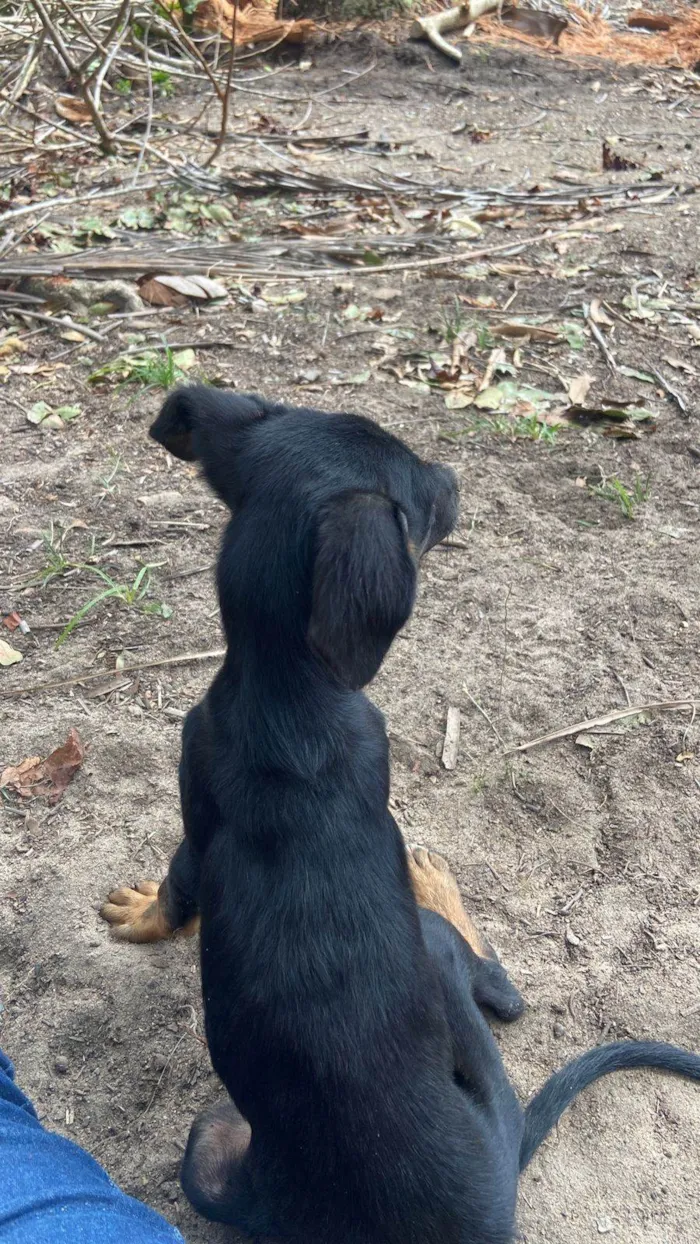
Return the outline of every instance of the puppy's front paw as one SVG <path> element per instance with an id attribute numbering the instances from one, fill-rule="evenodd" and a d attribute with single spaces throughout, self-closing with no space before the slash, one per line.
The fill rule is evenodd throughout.
<path id="1" fill-rule="evenodd" d="M 113 933 L 118 939 L 137 943 L 152 942 L 169 938 L 173 931 L 165 918 L 158 900 L 159 883 L 152 881 L 138 882 L 135 888 L 123 887 L 110 893 L 108 900 L 100 909 L 100 916 L 110 924 Z"/>

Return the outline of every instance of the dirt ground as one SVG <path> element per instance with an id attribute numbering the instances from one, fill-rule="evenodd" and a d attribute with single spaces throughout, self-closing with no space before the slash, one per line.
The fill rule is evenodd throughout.
<path id="1" fill-rule="evenodd" d="M 212 660 L 110 676 L 115 666 L 219 648 L 221 636 L 211 570 L 224 513 L 188 465 L 172 460 L 146 437 L 163 390 L 88 383 L 88 374 L 129 345 L 129 333 L 156 329 L 171 341 L 226 340 L 229 348 L 198 349 L 194 373 L 277 399 L 366 413 L 461 475 L 462 516 L 452 549 L 438 548 L 426 560 L 417 607 L 370 692 L 386 715 L 393 756 L 393 811 L 407 838 L 443 851 L 456 872 L 468 904 L 528 1000 L 522 1021 L 497 1033 L 507 1067 L 524 1099 L 567 1059 L 608 1038 L 656 1038 L 700 1049 L 700 887 L 698 730 L 689 711 L 663 711 L 516 754 L 507 748 L 623 706 L 698 696 L 700 593 L 696 548 L 700 505 L 698 196 L 677 193 L 658 203 L 586 210 L 567 238 L 545 239 L 541 212 L 485 222 L 475 248 L 540 236 L 517 255 L 455 270 L 438 267 L 305 282 L 307 300 L 276 305 L 234 285 L 227 305 L 197 315 L 187 308 L 119 326 L 106 347 L 91 341 L 40 372 L 66 344 L 38 334 L 0 387 L 0 605 L 27 618 L 33 634 L 0 632 L 24 655 L 23 663 L 0 671 L 1 767 L 53 750 L 75 726 L 88 749 L 83 767 L 56 806 L 4 794 L 0 837 L 0 1039 L 47 1124 L 85 1145 L 124 1188 L 161 1210 L 193 1244 L 229 1238 L 193 1215 L 178 1187 L 178 1166 L 193 1115 L 220 1095 L 203 1040 L 195 942 L 136 947 L 115 944 L 96 913 L 113 884 L 161 877 L 180 834 L 176 776 L 181 716 L 205 691 L 214 669 Z M 313 67 L 284 74 L 285 90 L 314 96 L 310 127 L 331 133 L 364 127 L 388 146 L 384 154 L 340 150 L 305 166 L 348 176 L 407 173 L 437 185 L 566 189 L 568 175 L 597 186 L 663 174 L 663 184 L 693 186 L 700 138 L 698 79 L 677 72 L 574 64 L 526 50 L 474 48 L 459 72 L 423 50 L 360 37 L 313 54 Z M 628 1074 L 601 1083 L 576 1102 L 522 1181 L 519 1221 L 524 1240 L 539 1244 L 587 1244 L 602 1236 L 629 1244 L 687 1244 L 700 1238 L 700 1096 L 697 1087 L 652 1074 Z M 565 397 L 563 386 L 586 372 L 594 378 L 587 404 L 639 399 L 654 412 L 656 430 L 631 440 L 602 435 L 598 425 L 552 429 L 522 417 L 505 421 L 479 408 L 446 409 L 443 391 L 410 369 L 418 353 L 444 350 L 474 322 L 469 363 L 480 376 L 499 344 L 520 379 Z M 108 598 L 88 612 L 60 649 L 54 643 L 63 625 L 103 587 L 87 564 L 130 586 L 143 563 L 154 563 L 147 601 L 173 610 L 168 618 Z M 493 326 L 530 313 L 579 323 L 579 342 L 515 342 L 493 338 Z M 351 200 L 334 210 L 366 233 L 411 227 L 413 202 Z M 281 196 L 229 204 L 234 217 L 264 236 L 299 218 L 299 202 Z M 581 312 L 599 298 L 609 310 L 596 327 L 619 364 L 646 374 L 653 367 L 687 403 L 686 415 L 662 385 L 610 370 Z M 237 96 L 236 124 L 247 125 L 257 109 L 279 127 L 299 120 L 305 109 L 278 99 Z M 24 412 L 39 400 L 81 403 L 82 416 L 58 433 L 28 425 Z M 439 757 L 449 705 L 462 710 L 458 766 L 447 772 Z M 641 172 L 602 171 L 602 140 L 612 135 Z M 105 677 L 53 690 L 8 694 L 92 668 Z M 381 309 L 384 321 L 345 315 L 353 305 Z M 566 230 L 574 216 L 552 212 L 552 230 Z M 275 161 L 256 146 L 251 161 Z"/>

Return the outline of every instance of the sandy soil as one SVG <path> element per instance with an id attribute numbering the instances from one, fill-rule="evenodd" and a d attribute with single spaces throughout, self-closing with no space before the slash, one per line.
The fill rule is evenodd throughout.
<path id="1" fill-rule="evenodd" d="M 229 305 L 197 321 L 189 310 L 154 322 L 175 341 L 225 337 L 233 348 L 198 352 L 199 374 L 274 397 L 367 413 L 460 473 L 464 503 L 457 547 L 430 554 L 415 614 L 370 692 L 386 714 L 393 752 L 393 810 L 407 837 L 443 851 L 458 875 L 466 900 L 529 1001 L 523 1020 L 498 1034 L 505 1062 L 523 1098 L 568 1058 L 607 1038 L 648 1036 L 700 1049 L 699 947 L 698 731 L 686 711 L 611 726 L 582 745 L 572 737 L 524 754 L 504 754 L 506 747 L 624 705 L 697 695 L 699 683 L 697 542 L 700 487 L 697 444 L 698 328 L 697 200 L 690 196 L 602 216 L 603 227 L 525 250 L 520 273 L 497 268 L 451 280 L 442 271 L 358 279 L 354 291 L 312 281 L 305 303 L 261 310 L 235 291 Z M 180 834 L 176 773 L 181 715 L 201 696 L 212 674 L 212 662 L 145 670 L 119 679 L 9 697 L 6 690 L 59 680 L 81 670 L 217 648 L 221 641 L 211 570 L 224 513 L 188 466 L 169 460 L 145 435 L 163 392 L 91 386 L 87 374 L 127 345 L 129 325 L 106 347 L 84 347 L 45 374 L 10 374 L 1 389 L 0 604 L 27 617 L 34 636 L 7 636 L 25 654 L 22 665 L 0 671 L 3 764 L 51 751 L 74 725 L 89 749 L 83 768 L 56 807 L 5 798 L 0 828 L 0 1039 L 47 1123 L 84 1144 L 126 1189 L 163 1211 L 193 1244 L 225 1238 L 190 1212 L 177 1185 L 178 1165 L 193 1115 L 221 1093 L 202 1042 L 196 943 L 135 947 L 115 945 L 96 912 L 113 884 L 162 875 Z M 342 152 L 315 168 L 352 175 L 402 170 L 435 182 L 527 189 L 571 168 L 587 183 L 627 182 L 639 174 L 602 173 L 601 140 L 612 133 L 645 169 L 690 184 L 700 132 L 697 99 L 669 73 L 572 65 L 526 52 L 472 52 L 461 75 L 422 52 L 357 40 L 317 55 L 311 72 L 286 74 L 285 85 L 319 92 L 312 125 L 337 131 L 358 128 L 418 145 L 389 157 Z M 629 1244 L 687 1244 L 699 1238 L 700 1093 L 660 1075 L 634 1073 L 602 1083 L 575 1104 L 523 1180 L 519 1218 L 524 1240 L 543 1244 L 585 1244 L 602 1236 Z M 590 335 L 579 350 L 525 344 L 523 376 L 546 389 L 586 371 L 595 377 L 591 398 L 643 399 L 658 413 L 658 431 L 635 441 L 602 437 L 593 428 L 563 430 L 551 442 L 510 434 L 469 410 L 449 412 L 439 391 L 424 395 L 377 368 L 376 325 L 347 323 L 342 307 L 371 301 L 411 332 L 410 349 L 436 350 L 456 295 L 489 299 L 515 317 L 531 308 L 563 319 L 597 296 L 618 310 L 612 341 L 618 361 L 638 370 L 655 366 L 689 402 L 688 419 L 661 389 L 609 371 Z M 95 575 L 68 567 L 46 585 L 22 586 L 45 571 L 50 524 L 70 563 L 93 559 L 119 583 L 132 583 L 143 561 L 154 563 L 149 600 L 171 607 L 169 620 L 105 600 L 57 651 L 59 628 L 97 592 Z M 29 427 L 22 412 L 37 399 L 81 402 L 83 415 L 62 434 Z M 602 475 L 648 491 L 632 518 L 591 489 Z M 629 318 L 622 299 L 644 278 L 671 304 L 644 321 Z M 293 210 L 285 199 L 233 205 L 234 214 L 270 231 Z M 449 705 L 462 710 L 458 767 L 447 773 L 438 759 Z M 299 116 L 299 106 L 249 98 L 243 123 L 259 107 L 282 125 Z M 56 339 L 36 337 L 25 360 L 45 361 L 58 351 Z M 368 367 L 373 374 L 361 387 L 341 382 Z M 497 244 L 505 235 L 485 225 L 484 244 Z M 376 65 L 356 84 L 343 73 Z M 472 126 L 490 131 L 484 142 L 471 142 Z M 483 369 L 492 344 L 474 347 Z"/>

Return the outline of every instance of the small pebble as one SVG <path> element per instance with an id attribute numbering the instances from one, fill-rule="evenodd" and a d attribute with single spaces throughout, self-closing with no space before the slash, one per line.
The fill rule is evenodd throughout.
<path id="1" fill-rule="evenodd" d="M 602 1235 L 608 1234 L 614 1230 L 614 1223 L 607 1217 L 597 1221 L 597 1229 L 599 1234 Z"/>
<path id="2" fill-rule="evenodd" d="M 59 1056 L 55 1059 L 54 1066 L 55 1070 L 60 1074 L 67 1074 L 69 1070 L 69 1060 L 64 1056 Z"/>
<path id="3" fill-rule="evenodd" d="M 560 1021 L 556 1021 L 553 1026 L 553 1033 L 555 1037 L 561 1037 L 565 1035 L 565 1027 Z"/>

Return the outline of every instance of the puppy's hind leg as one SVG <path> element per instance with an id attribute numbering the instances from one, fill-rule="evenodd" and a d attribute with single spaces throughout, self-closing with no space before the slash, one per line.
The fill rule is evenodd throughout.
<path id="1" fill-rule="evenodd" d="M 248 1164 L 251 1128 L 230 1100 L 223 1104 L 201 1114 L 195 1121 L 190 1132 L 181 1172 L 181 1183 L 186 1196 L 198 1213 L 210 1220 L 235 1226 L 245 1234 L 258 1236 L 270 1234 L 262 1207 L 256 1205 Z"/>
<path id="2" fill-rule="evenodd" d="M 500 1019 L 509 1022 L 519 1017 L 524 1009 L 524 1000 L 509 978 L 490 943 L 479 932 L 464 906 L 457 882 L 443 856 L 419 846 L 408 848 L 409 872 L 413 889 L 419 907 L 439 915 L 461 935 L 462 950 L 459 956 L 461 972 L 475 1002 L 492 1010 Z M 433 937 L 444 943 L 444 949 L 452 954 L 454 940 L 437 922 L 432 922 Z"/>

